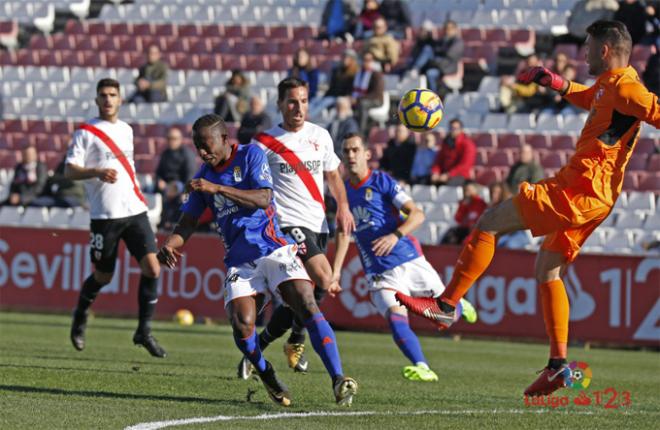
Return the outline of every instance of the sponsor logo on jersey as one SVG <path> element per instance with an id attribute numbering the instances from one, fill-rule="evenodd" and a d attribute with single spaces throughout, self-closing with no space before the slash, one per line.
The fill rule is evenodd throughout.
<path id="1" fill-rule="evenodd" d="M 217 210 L 217 217 L 220 218 L 227 216 L 236 212 L 240 209 L 239 208 L 234 201 L 220 194 L 216 194 L 214 197 L 214 204 Z"/>
<path id="2" fill-rule="evenodd" d="M 132 151 L 122 151 L 120 154 L 116 155 L 112 152 L 104 151 L 103 154 L 105 158 L 105 160 L 112 160 L 121 158 L 132 159 L 133 159 L 134 152 Z"/>
<path id="3" fill-rule="evenodd" d="M 259 178 L 261 180 L 269 183 L 273 183 L 272 178 L 270 167 L 267 163 L 263 163 L 262 166 L 261 172 Z"/>
<path id="4" fill-rule="evenodd" d="M 292 166 L 287 163 L 279 163 L 279 169 L 280 173 L 296 173 L 303 170 L 306 170 L 313 174 L 316 174 L 320 172 L 321 162 L 320 160 L 310 160 L 308 161 L 302 161 Z"/>
<path id="5" fill-rule="evenodd" d="M 235 166 L 233 172 L 233 177 L 235 182 L 241 182 L 242 180 L 242 174 L 240 166 Z"/>
<path id="6" fill-rule="evenodd" d="M 357 206 L 352 209 L 352 213 L 357 225 L 356 232 L 359 232 L 367 229 L 375 225 L 371 218 L 371 214 L 367 208 L 361 206 Z"/>

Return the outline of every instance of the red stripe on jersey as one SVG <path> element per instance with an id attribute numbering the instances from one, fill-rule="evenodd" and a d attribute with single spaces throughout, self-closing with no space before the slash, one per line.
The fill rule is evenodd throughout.
<path id="1" fill-rule="evenodd" d="M 281 142 L 274 137 L 265 133 L 259 133 L 254 138 L 275 153 L 281 156 L 284 160 L 300 178 L 314 200 L 320 203 L 325 211 L 325 205 L 323 197 L 311 173 L 305 168 L 303 163 L 298 156 Z"/>
<path id="2" fill-rule="evenodd" d="M 133 189 L 136 195 L 144 204 L 148 206 L 148 204 L 145 198 L 141 192 L 135 178 L 135 173 L 130 164 L 123 153 L 111 138 L 101 130 L 94 126 L 89 124 L 81 124 L 80 129 L 88 131 L 93 134 L 103 142 L 112 152 L 128 174 L 133 184 Z"/>

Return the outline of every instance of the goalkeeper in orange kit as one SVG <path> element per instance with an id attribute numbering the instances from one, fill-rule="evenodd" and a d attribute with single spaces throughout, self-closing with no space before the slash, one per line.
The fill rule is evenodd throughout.
<path id="1" fill-rule="evenodd" d="M 640 81 L 636 71 L 628 65 L 632 47 L 631 36 L 622 22 L 600 20 L 587 27 L 586 58 L 590 74 L 597 77 L 596 82 L 590 87 L 565 80 L 544 67 L 535 67 L 521 72 L 516 79 L 522 83 L 534 82 L 559 92 L 571 103 L 590 112 L 570 161 L 553 177 L 534 184 L 524 182 L 520 185 L 519 194 L 484 213 L 460 254 L 448 287 L 438 299 L 413 297 L 397 293 L 397 299 L 411 311 L 434 321 L 444 330 L 454 322 L 454 307 L 487 268 L 493 259 L 497 235 L 528 229 L 536 236 L 545 236 L 535 264 L 535 274 L 539 287 L 546 330 L 550 340 L 550 358 L 547 366 L 525 391 L 525 395 L 546 395 L 570 384 L 571 371 L 566 365 L 569 315 L 569 302 L 561 276 L 576 257 L 584 241 L 610 213 L 621 191 L 625 169 L 637 141 L 642 120 L 660 129 L 660 107 L 657 96 L 649 92 Z"/>

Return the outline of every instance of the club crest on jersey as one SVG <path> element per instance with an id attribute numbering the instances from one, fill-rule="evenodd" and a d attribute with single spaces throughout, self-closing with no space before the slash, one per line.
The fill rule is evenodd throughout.
<path id="1" fill-rule="evenodd" d="M 367 201 L 371 201 L 373 198 L 373 192 L 371 188 L 366 188 L 365 193 L 365 200 Z"/>
<path id="2" fill-rule="evenodd" d="M 235 182 L 241 182 L 242 180 L 242 174 L 240 166 L 235 166 L 233 172 L 233 177 Z"/>
<path id="3" fill-rule="evenodd" d="M 600 87 L 597 91 L 594 97 L 594 101 L 598 101 L 602 96 L 604 93 L 604 88 Z"/>
<path id="4" fill-rule="evenodd" d="M 312 145 L 313 146 L 315 151 L 318 151 L 319 149 L 319 144 L 317 142 L 310 139 L 309 141 L 308 139 L 308 144 Z"/>

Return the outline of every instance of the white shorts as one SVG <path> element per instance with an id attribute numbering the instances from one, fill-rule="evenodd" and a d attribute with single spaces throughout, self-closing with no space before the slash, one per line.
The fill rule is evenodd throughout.
<path id="1" fill-rule="evenodd" d="M 225 306 L 235 298 L 264 294 L 267 300 L 264 304 L 274 295 L 279 297 L 279 291 L 277 287 L 285 281 L 299 279 L 311 281 L 301 261 L 297 255 L 297 245 L 286 245 L 274 251 L 269 255 L 260 258 L 251 263 L 246 263 L 236 267 L 230 267 L 227 272 L 224 289 L 224 298 Z"/>
<path id="2" fill-rule="evenodd" d="M 386 316 L 386 312 L 393 306 L 401 306 L 395 297 L 395 293 L 398 291 L 410 296 L 417 297 L 437 297 L 444 291 L 445 287 L 438 274 L 424 256 L 422 256 L 377 275 L 370 275 L 369 282 L 370 298 L 372 302 L 382 316 Z"/>

